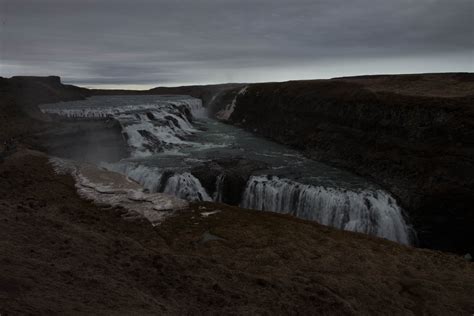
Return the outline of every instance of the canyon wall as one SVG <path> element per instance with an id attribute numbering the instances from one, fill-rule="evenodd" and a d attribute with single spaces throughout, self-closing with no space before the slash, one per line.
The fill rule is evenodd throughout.
<path id="1" fill-rule="evenodd" d="M 441 74 L 434 75 L 373 76 L 322 80 L 253 84 L 243 91 L 236 89 L 229 92 L 234 98 L 234 108 L 224 103 L 220 105 L 221 110 L 231 109 L 228 122 L 273 140 L 302 150 L 311 158 L 353 171 L 382 185 L 396 196 L 408 212 L 409 217 L 418 233 L 420 246 L 460 252 L 474 251 L 472 232 L 474 224 L 474 74 Z"/>

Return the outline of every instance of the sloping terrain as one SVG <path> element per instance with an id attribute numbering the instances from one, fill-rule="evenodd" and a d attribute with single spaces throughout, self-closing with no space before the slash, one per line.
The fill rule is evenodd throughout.
<path id="1" fill-rule="evenodd" d="M 357 315 L 383 314 L 414 315 L 468 315 L 474 311 L 474 266 L 461 258 L 439 252 L 417 249 L 360 234 L 341 231 L 287 216 L 247 210 L 210 203 L 192 205 L 154 228 L 146 221 L 125 221 L 120 209 L 96 206 L 77 195 L 72 178 L 55 174 L 44 155 L 21 149 L 0 165 L 0 311 L 1 315 L 36 314 L 131 314 L 140 315 L 163 314 L 334 314 Z"/>

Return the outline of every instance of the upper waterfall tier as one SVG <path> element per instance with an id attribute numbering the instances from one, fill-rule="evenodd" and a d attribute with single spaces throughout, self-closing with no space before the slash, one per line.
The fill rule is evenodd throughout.
<path id="1" fill-rule="evenodd" d="M 68 118 L 73 118 L 98 119 L 114 117 L 120 114 L 141 112 L 149 110 L 154 110 L 168 108 L 178 108 L 185 107 L 193 115 L 197 117 L 202 115 L 203 111 L 202 103 L 200 99 L 195 98 L 188 96 L 157 96 L 147 95 L 136 97 L 138 96 L 96 96 L 89 98 L 85 101 L 81 100 L 77 101 L 60 102 L 56 103 L 40 105 L 41 112 L 53 114 Z"/>
<path id="2" fill-rule="evenodd" d="M 123 134 L 134 157 L 141 157 L 171 149 L 176 146 L 192 145 L 185 138 L 196 131 L 191 123 L 193 118 L 203 116 L 205 111 L 200 100 L 195 98 L 184 96 L 141 96 L 138 101 L 132 96 L 121 96 L 119 97 L 94 97 L 89 99 L 87 103 L 81 101 L 62 103 L 41 105 L 41 110 L 45 113 L 57 115 L 70 119 L 116 119 L 121 125 Z"/>

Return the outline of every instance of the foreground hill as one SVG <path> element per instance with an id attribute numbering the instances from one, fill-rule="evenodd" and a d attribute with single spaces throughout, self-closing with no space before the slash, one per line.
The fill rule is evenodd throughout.
<path id="1" fill-rule="evenodd" d="M 408 247 L 370 236 L 342 231 L 286 216 L 237 208 L 214 203 L 196 204 L 168 219 L 159 226 L 153 227 L 146 221 L 127 221 L 121 217 L 122 211 L 103 205 L 99 207 L 78 197 L 72 177 L 54 174 L 45 155 L 20 148 L 16 153 L 6 158 L 0 167 L 0 313 L 5 315 L 30 314 L 132 314 L 136 315 L 167 314 L 256 314 L 433 315 L 468 315 L 474 311 L 474 265 L 454 255 Z"/>

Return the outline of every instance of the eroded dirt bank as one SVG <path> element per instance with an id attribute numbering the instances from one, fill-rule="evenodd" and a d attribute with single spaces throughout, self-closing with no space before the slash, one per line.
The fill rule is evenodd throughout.
<path id="1" fill-rule="evenodd" d="M 45 157 L 21 149 L 0 164 L 0 268 L 0 312 L 5 315 L 26 313 L 39 314 L 226 314 L 344 314 L 351 315 L 386 314 L 425 314 L 440 315 L 471 314 L 474 310 L 474 266 L 458 257 L 444 253 L 407 247 L 365 235 L 341 231 L 287 216 L 246 210 L 217 204 L 195 204 L 154 228 L 146 221 L 124 221 L 120 209 L 100 208 L 78 197 L 71 177 L 54 174 Z"/>
<path id="2" fill-rule="evenodd" d="M 462 253 L 474 251 L 474 238 L 471 232 L 474 220 L 474 74 L 428 74 L 424 75 L 370 76 L 337 79 L 254 84 L 248 85 L 245 91 L 237 89 L 228 92 L 226 101 L 219 105 L 221 109 L 232 109 L 229 122 L 284 144 L 292 146 L 306 152 L 309 157 L 350 170 L 375 181 L 397 196 L 407 210 L 419 236 L 420 246 Z M 234 101 L 234 106 L 229 106 L 229 99 Z"/>

